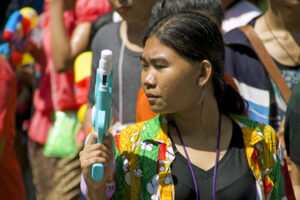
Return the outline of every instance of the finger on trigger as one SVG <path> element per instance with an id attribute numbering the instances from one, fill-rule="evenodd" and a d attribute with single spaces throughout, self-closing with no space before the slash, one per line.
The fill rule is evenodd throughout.
<path id="1" fill-rule="evenodd" d="M 103 137 L 103 141 L 106 146 L 110 148 L 111 147 L 113 143 L 113 139 L 111 135 L 104 135 Z"/>

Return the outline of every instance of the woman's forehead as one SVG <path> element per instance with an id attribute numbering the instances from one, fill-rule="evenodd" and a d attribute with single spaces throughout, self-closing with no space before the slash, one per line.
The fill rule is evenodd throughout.
<path id="1" fill-rule="evenodd" d="M 174 57 L 179 56 L 173 49 L 164 44 L 158 39 L 156 35 L 153 35 L 147 39 L 145 45 L 142 55 L 142 57 L 166 57 L 170 56 Z"/>
<path id="2" fill-rule="evenodd" d="M 167 64 L 171 64 L 186 63 L 187 62 L 191 64 L 189 60 L 182 56 L 174 50 L 161 42 L 160 41 L 157 37 L 158 36 L 152 36 L 147 39 L 145 46 L 141 56 L 141 61 L 144 62 L 151 63 L 153 64 L 158 63 L 162 64 L 163 63 Z"/>

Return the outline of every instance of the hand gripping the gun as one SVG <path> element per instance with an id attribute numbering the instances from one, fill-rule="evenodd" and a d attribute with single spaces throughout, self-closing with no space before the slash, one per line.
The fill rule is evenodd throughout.
<path id="1" fill-rule="evenodd" d="M 88 189 L 87 192 L 90 199 L 106 199 L 107 183 L 111 183 L 113 180 L 113 165 L 114 157 L 113 152 L 114 144 L 114 140 L 112 135 L 107 136 L 103 134 L 103 143 L 97 143 L 98 133 L 94 132 L 89 135 L 90 136 L 84 148 L 80 153 L 80 161 L 84 179 Z M 104 168 L 103 177 L 101 181 L 95 181 L 91 176 L 91 168 L 94 163 L 101 163 Z"/>

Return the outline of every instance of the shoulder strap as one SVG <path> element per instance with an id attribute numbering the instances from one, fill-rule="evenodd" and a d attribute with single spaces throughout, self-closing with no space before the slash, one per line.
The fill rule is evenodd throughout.
<path id="1" fill-rule="evenodd" d="M 291 93 L 291 91 L 281 74 L 275 63 L 270 55 L 265 48 L 264 44 L 263 43 L 258 36 L 250 24 L 239 28 L 248 38 L 256 53 L 262 62 L 265 68 L 270 75 L 272 79 L 275 83 L 286 103 L 288 103 Z"/>

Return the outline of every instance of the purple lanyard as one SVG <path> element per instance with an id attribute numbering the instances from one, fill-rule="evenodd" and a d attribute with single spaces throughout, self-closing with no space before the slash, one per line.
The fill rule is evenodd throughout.
<path id="1" fill-rule="evenodd" d="M 216 157 L 214 169 L 213 184 L 213 190 L 212 192 L 213 200 L 216 200 L 215 194 L 216 182 L 217 167 L 219 158 L 219 148 L 220 138 L 221 126 L 222 116 L 220 112 L 219 116 L 219 120 L 218 135 L 217 142 Z M 175 127 L 179 137 L 185 153 L 189 166 L 193 179 L 194 185 L 196 192 L 196 200 L 199 200 L 198 188 L 196 178 L 194 174 L 194 172 L 192 168 L 192 164 L 191 163 L 187 152 L 182 138 L 178 128 L 174 122 Z"/>

